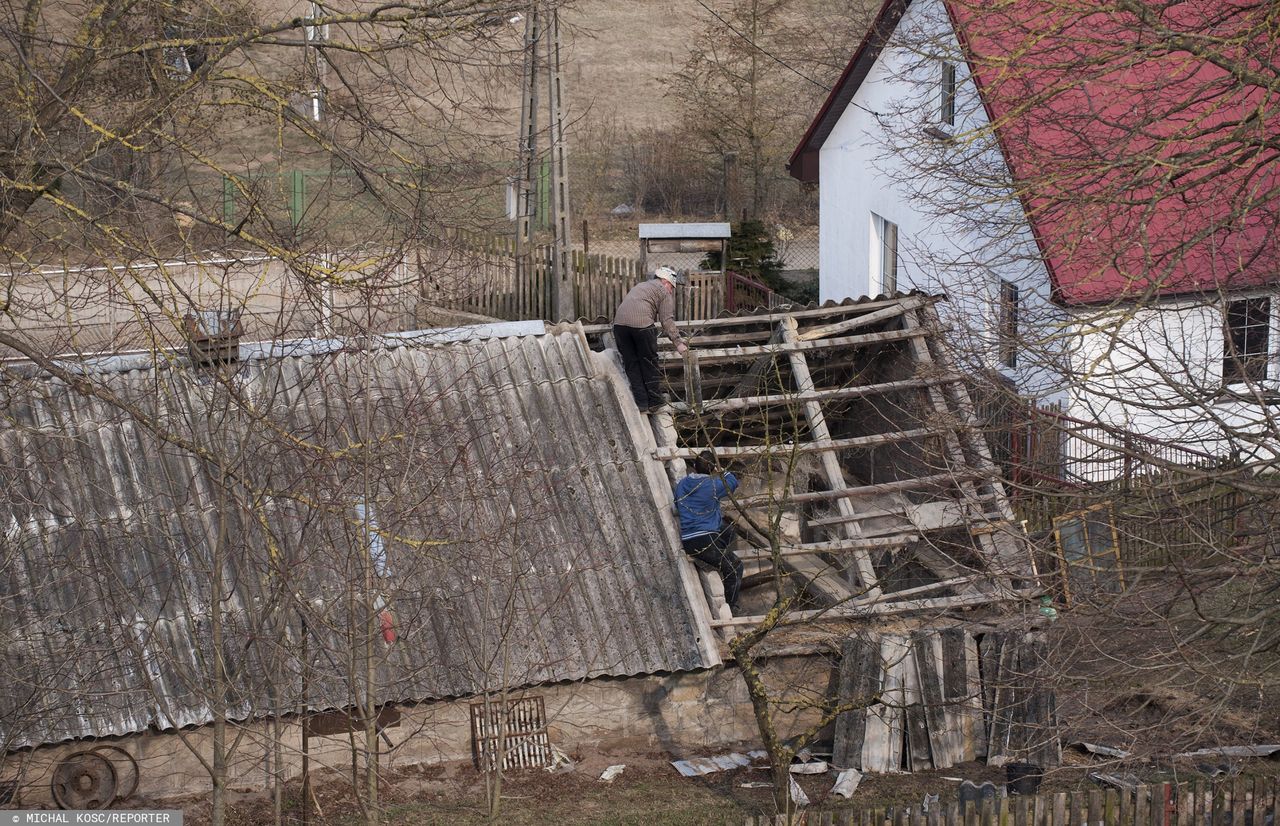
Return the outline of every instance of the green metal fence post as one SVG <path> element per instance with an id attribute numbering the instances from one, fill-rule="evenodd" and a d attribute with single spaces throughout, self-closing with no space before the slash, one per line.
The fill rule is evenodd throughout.
<path id="1" fill-rule="evenodd" d="M 229 225 L 233 224 L 235 217 L 235 186 L 231 177 L 224 174 L 222 177 L 222 206 L 223 220 L 225 224 Z"/>
<path id="2" fill-rule="evenodd" d="M 305 209 L 306 192 L 305 173 L 301 170 L 295 169 L 290 171 L 290 184 L 289 207 L 292 223 L 295 228 L 300 227 Z"/>

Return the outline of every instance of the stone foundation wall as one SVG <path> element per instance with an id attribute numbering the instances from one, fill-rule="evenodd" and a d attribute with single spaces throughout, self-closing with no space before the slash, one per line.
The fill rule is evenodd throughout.
<path id="1" fill-rule="evenodd" d="M 667 750 L 674 759 L 720 753 L 738 746 L 759 743 L 752 707 L 737 669 L 727 667 L 695 672 L 550 685 L 514 693 L 512 697 L 540 695 L 544 701 L 552 744 L 566 752 L 601 745 Z M 137 797 L 154 800 L 204 793 L 211 788 L 209 769 L 212 741 L 212 725 L 183 731 L 154 733 L 44 747 L 5 755 L 0 778 L 13 780 L 21 772 L 15 806 L 51 806 L 49 783 L 55 764 L 73 752 L 109 744 L 125 750 L 138 762 L 141 776 Z M 469 699 L 402 706 L 400 724 L 384 729 L 392 745 L 382 741 L 384 767 L 472 760 Z M 269 788 L 276 773 L 293 780 L 301 773 L 301 726 L 295 718 L 228 727 L 228 740 L 240 739 L 230 763 L 229 787 L 237 791 L 257 791 Z M 824 692 L 831 668 L 823 658 L 789 657 L 770 661 L 768 670 L 775 682 Z M 312 770 L 350 771 L 352 735 L 311 737 Z M 812 714 L 788 720 L 793 727 L 808 723 Z M 363 733 L 354 734 L 357 748 L 362 744 Z"/>

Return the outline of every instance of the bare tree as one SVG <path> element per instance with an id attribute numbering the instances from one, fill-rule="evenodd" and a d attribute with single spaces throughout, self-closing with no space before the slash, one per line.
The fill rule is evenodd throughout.
<path id="1" fill-rule="evenodd" d="M 1138 707 L 1157 710 L 1156 724 L 1128 727 L 1124 737 L 1200 744 L 1260 725 L 1251 708 L 1275 684 L 1277 638 L 1274 596 L 1280 583 L 1268 535 L 1279 433 L 1270 402 L 1275 394 L 1275 232 L 1280 216 L 1275 119 L 1264 102 L 1280 75 L 1270 44 L 1277 11 L 1265 2 L 1219 6 L 1134 0 L 1109 8 L 1061 0 L 998 7 L 962 2 L 912 4 L 890 43 L 899 97 L 873 116 L 881 157 L 878 174 L 940 231 L 902 240 L 904 272 L 916 287 L 947 290 L 956 302 L 953 340 L 976 375 L 984 375 L 992 443 L 1016 485 L 1019 511 L 1081 582 L 1059 582 L 1060 599 L 1070 596 L 1073 620 L 1057 654 L 1068 679 L 1103 690 L 1106 701 L 1078 708 L 1078 716 L 1118 721 Z M 1125 666 L 1146 686 L 1118 700 L 1105 688 Z M 1115 554 L 1124 573 L 1088 574 L 1095 551 Z M 1114 538 L 1078 540 L 1081 523 Z"/>

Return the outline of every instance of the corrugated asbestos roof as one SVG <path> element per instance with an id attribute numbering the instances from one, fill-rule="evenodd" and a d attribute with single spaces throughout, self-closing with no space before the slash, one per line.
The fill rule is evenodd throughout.
<path id="1" fill-rule="evenodd" d="M 0 742 L 5 748 L 208 722 L 220 702 L 231 719 L 353 704 L 363 693 L 363 650 L 371 651 L 378 702 L 466 696 L 499 686 L 693 669 L 714 664 L 682 584 L 678 545 L 662 512 L 671 505 L 654 489 L 613 384 L 595 371 L 581 335 L 561 334 L 416 347 L 400 346 L 253 358 L 228 382 L 183 369 L 129 369 L 93 375 L 113 404 L 46 376 L 1 386 L 0 467 L 6 528 L 0 544 Z M 217 689 L 213 616 L 222 617 L 227 683 L 224 701 Z M 385 643 L 378 611 L 389 606 L 397 642 Z M 212 592 L 210 570 L 221 570 L 222 594 Z"/>

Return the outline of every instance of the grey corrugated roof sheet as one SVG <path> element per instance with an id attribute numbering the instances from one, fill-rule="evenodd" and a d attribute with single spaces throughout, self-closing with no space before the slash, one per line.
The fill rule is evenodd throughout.
<path id="1" fill-rule="evenodd" d="M 729 223 L 641 223 L 638 228 L 640 239 L 714 239 L 731 237 L 731 227 Z"/>
<path id="2" fill-rule="evenodd" d="M 350 706 L 361 694 L 362 665 L 352 674 L 348 653 L 371 644 L 378 702 L 469 696 L 499 686 L 698 669 L 716 657 L 682 585 L 678 542 L 663 511 L 669 506 L 629 428 L 614 384 L 595 371 L 581 335 L 562 333 L 418 347 L 393 345 L 363 350 L 315 348 L 300 355 L 266 355 L 243 362 L 232 382 L 217 382 L 184 369 L 129 369 L 92 375 L 103 397 L 88 396 L 47 375 L 1 386 L 0 461 L 5 530 L 0 546 L 0 743 L 8 747 L 208 722 L 216 699 L 212 617 L 218 612 L 226 628 L 221 653 L 228 671 L 227 716 L 234 719 L 313 708 Z M 348 602 L 353 592 L 358 601 L 390 606 L 398 641 L 385 644 L 376 619 Z M 356 507 L 373 502 L 372 542 Z M 209 570 L 221 569 L 224 594 L 211 593 Z M 377 554 L 385 546 L 387 571 L 380 575 Z"/>

